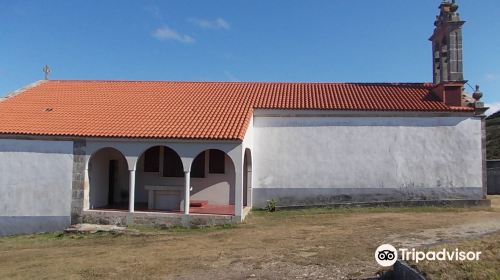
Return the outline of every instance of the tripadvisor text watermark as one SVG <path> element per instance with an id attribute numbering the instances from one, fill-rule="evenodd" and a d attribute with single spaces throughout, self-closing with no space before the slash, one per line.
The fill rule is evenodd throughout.
<path id="1" fill-rule="evenodd" d="M 479 261 L 482 252 L 478 251 L 462 251 L 457 248 L 451 250 L 444 248 L 442 250 L 434 251 L 431 250 L 427 251 L 423 251 L 415 249 L 401 248 L 398 250 L 393 246 L 389 244 L 383 244 L 378 247 L 375 252 L 375 258 L 378 264 L 385 267 L 394 265 L 398 258 L 404 261 L 413 261 L 417 263 L 424 260 L 431 261 Z"/>

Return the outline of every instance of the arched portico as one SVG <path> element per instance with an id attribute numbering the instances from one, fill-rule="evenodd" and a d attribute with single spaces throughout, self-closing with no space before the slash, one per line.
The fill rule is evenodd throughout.
<path id="1" fill-rule="evenodd" d="M 129 204 L 129 179 L 128 164 L 122 153 L 116 149 L 110 147 L 106 147 L 98 150 L 91 155 L 88 164 L 89 192 L 89 209 L 126 209 Z"/>
<path id="2" fill-rule="evenodd" d="M 236 179 L 235 164 L 229 155 L 224 151 L 217 149 L 208 149 L 199 153 L 193 160 L 191 164 L 189 173 L 191 190 L 189 195 L 190 207 L 189 211 L 193 213 L 198 213 L 229 214 L 234 215 L 235 195 Z"/>
<path id="3" fill-rule="evenodd" d="M 201 214 L 228 215 L 242 217 L 243 209 L 243 161 L 244 153 L 241 145 L 236 142 L 200 141 L 149 141 L 140 139 L 135 141 L 123 140 L 118 141 L 100 140 L 87 142 L 87 163 L 84 196 L 84 209 L 95 210 L 115 210 L 141 213 L 145 212 L 163 214 Z M 128 191 L 128 207 L 126 199 L 110 201 L 114 204 L 101 206 L 93 196 L 89 199 L 89 192 L 94 192 L 95 184 L 94 178 L 97 171 L 93 168 L 95 156 L 108 149 L 112 150 L 114 155 L 120 155 L 120 192 L 124 194 Z"/>
<path id="4" fill-rule="evenodd" d="M 135 198 L 135 204 L 137 209 L 145 210 L 182 211 L 182 205 L 184 194 L 184 186 L 185 178 L 184 167 L 181 158 L 175 150 L 165 145 L 159 145 L 150 147 L 141 154 L 138 159 L 136 165 Z"/>

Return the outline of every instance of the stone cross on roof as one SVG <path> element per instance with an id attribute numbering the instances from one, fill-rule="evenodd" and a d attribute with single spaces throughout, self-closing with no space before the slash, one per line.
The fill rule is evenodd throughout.
<path id="1" fill-rule="evenodd" d="M 51 72 L 51 70 L 48 65 L 45 65 L 44 69 L 43 67 L 43 71 L 45 74 L 45 80 L 48 80 L 48 77 Z"/>

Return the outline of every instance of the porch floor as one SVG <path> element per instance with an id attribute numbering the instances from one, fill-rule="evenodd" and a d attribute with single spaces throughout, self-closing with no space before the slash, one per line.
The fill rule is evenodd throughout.
<path id="1" fill-rule="evenodd" d="M 190 207 L 190 213 L 197 214 L 205 214 L 228 215 L 234 215 L 235 211 L 235 205 L 223 205 L 207 204 L 200 207 Z M 135 211 L 146 212 L 174 213 L 182 214 L 184 212 L 180 210 L 164 210 L 148 209 L 147 203 L 135 203 Z M 129 208 L 127 204 L 115 204 L 109 205 L 103 207 L 93 208 L 93 210 L 120 211 L 123 212 L 127 212 Z"/>

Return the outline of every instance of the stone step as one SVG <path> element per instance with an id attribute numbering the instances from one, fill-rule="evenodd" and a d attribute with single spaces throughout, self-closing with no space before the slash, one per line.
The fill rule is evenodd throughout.
<path id="1" fill-rule="evenodd" d="M 202 207 L 208 204 L 208 201 L 206 200 L 191 200 L 190 203 L 190 207 Z"/>

